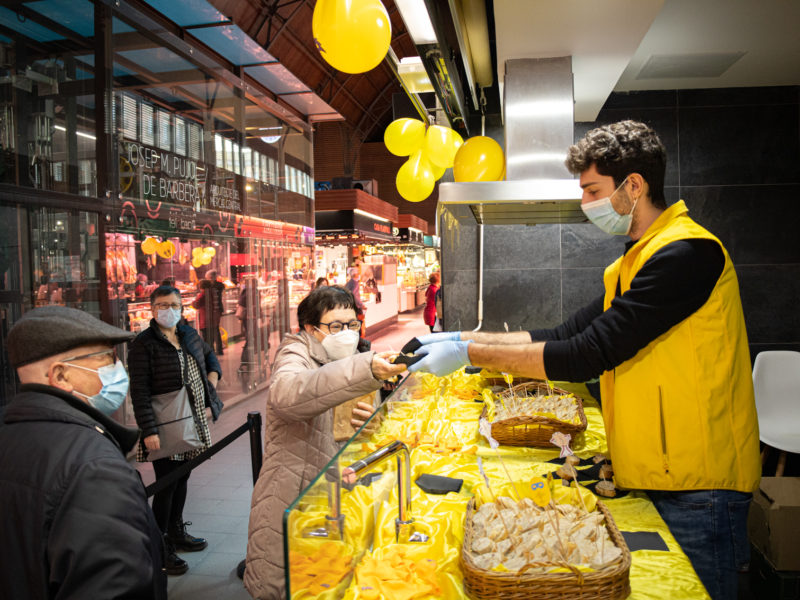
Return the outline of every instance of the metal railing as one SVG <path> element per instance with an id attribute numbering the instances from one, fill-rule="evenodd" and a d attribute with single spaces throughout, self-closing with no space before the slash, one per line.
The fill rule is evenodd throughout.
<path id="1" fill-rule="evenodd" d="M 262 431 L 262 423 L 261 414 L 257 411 L 248 412 L 246 422 L 219 441 L 163 478 L 159 479 L 145 488 L 148 498 L 168 487 L 216 454 L 244 434 L 249 432 L 250 438 L 251 461 L 253 484 L 257 480 L 263 460 L 263 452 L 261 443 Z"/>

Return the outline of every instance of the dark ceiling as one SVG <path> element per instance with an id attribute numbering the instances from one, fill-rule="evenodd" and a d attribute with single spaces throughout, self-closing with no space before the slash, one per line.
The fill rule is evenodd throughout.
<path id="1" fill-rule="evenodd" d="M 252 38 L 274 56 L 292 73 L 345 118 L 355 137 L 362 141 L 381 139 L 383 131 L 392 119 L 392 96 L 404 92 L 386 60 L 368 73 L 353 75 L 337 71 L 325 62 L 315 47 L 312 31 L 313 0 L 210 0 L 214 6 L 228 16 Z M 390 16 L 392 28 L 392 48 L 399 58 L 416 55 L 417 51 L 392 0 L 385 0 L 384 4 Z"/>

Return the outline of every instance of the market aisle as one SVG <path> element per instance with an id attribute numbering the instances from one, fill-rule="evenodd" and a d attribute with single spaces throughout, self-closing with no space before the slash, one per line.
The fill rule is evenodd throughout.
<path id="1" fill-rule="evenodd" d="M 171 600 L 215 600 L 222 597 L 231 600 L 246 600 L 251 598 L 236 575 L 236 566 L 246 556 L 247 530 L 252 488 L 249 439 L 246 434 L 194 470 L 188 482 L 188 494 L 183 519 L 192 522 L 189 532 L 207 539 L 209 544 L 205 551 L 179 554 L 189 565 L 189 571 L 184 575 L 169 578 L 169 596 Z M 397 323 L 373 336 L 372 343 L 376 351 L 397 350 L 411 338 L 429 332 L 422 319 L 422 308 L 399 315 Z M 263 394 L 257 393 L 234 404 L 228 404 L 216 424 L 210 425 L 213 439 L 217 442 L 245 422 L 249 411 L 259 411 L 264 419 Z M 148 463 L 137 465 L 146 486 L 154 481 L 152 466 Z"/>
<path id="2" fill-rule="evenodd" d="M 397 323 L 379 332 L 374 336 L 368 336 L 372 342 L 372 349 L 376 351 L 399 351 L 402 346 L 413 337 L 426 334 L 430 332 L 429 327 L 423 323 L 423 305 L 412 310 L 399 314 Z"/>

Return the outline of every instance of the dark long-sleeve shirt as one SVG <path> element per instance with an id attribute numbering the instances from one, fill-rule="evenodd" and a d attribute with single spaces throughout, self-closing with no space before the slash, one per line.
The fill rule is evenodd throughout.
<path id="1" fill-rule="evenodd" d="M 588 381 L 632 358 L 642 348 L 699 309 L 708 299 L 724 268 L 724 256 L 720 245 L 713 240 L 701 239 L 689 239 L 672 242 L 659 250 L 645 263 L 632 280 L 630 288 L 621 295 L 619 286 L 608 310 L 603 311 L 603 295 L 599 296 L 556 328 L 531 330 L 530 334 L 533 341 L 546 341 L 543 357 L 546 373 L 550 379 L 569 381 Z M 626 247 L 626 252 L 635 243 L 631 241 Z"/>

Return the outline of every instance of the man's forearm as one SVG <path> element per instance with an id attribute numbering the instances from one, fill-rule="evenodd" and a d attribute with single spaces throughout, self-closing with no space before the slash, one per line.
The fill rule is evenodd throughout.
<path id="1" fill-rule="evenodd" d="M 460 340 L 464 341 L 471 340 L 479 344 L 496 345 L 511 345 L 530 344 L 531 338 L 528 331 L 496 332 L 484 332 L 462 331 Z"/>
<path id="2" fill-rule="evenodd" d="M 540 342 L 510 345 L 490 345 L 478 342 L 469 344 L 468 351 L 471 364 L 491 371 L 508 373 L 519 376 L 524 376 L 539 379 L 547 379 L 543 359 L 544 342 Z"/>

